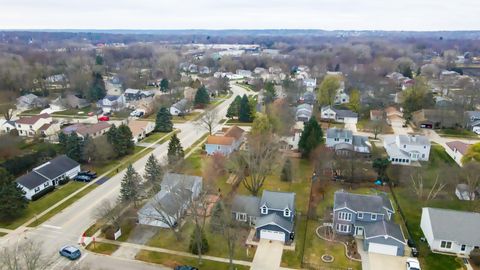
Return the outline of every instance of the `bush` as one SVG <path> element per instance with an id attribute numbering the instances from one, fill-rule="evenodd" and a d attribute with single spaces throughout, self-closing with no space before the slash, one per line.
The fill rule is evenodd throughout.
<path id="1" fill-rule="evenodd" d="M 196 241 L 201 241 L 200 249 L 202 254 L 204 254 L 208 252 L 209 248 L 208 242 L 203 231 L 203 230 L 199 233 L 199 229 L 195 229 L 192 233 L 189 246 L 189 251 L 193 254 L 198 255 L 198 242 Z M 198 233 L 200 236 L 199 238 Z"/>
<path id="2" fill-rule="evenodd" d="M 472 261 L 475 265 L 480 266 L 480 249 L 478 248 L 476 248 L 472 250 L 470 254 L 470 257 Z"/>
<path id="3" fill-rule="evenodd" d="M 54 190 L 56 188 L 52 185 L 44 189 L 38 193 L 32 196 L 31 199 L 33 201 L 37 200 L 38 199 L 44 195 Z"/>

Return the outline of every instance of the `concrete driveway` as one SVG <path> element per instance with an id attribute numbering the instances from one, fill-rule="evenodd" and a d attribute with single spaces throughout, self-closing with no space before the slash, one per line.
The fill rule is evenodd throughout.
<path id="1" fill-rule="evenodd" d="M 279 241 L 272 241 L 264 239 L 261 239 L 257 247 L 255 255 L 252 264 L 251 270 L 278 270 L 280 267 L 281 260 L 283 252 L 283 243 Z"/>
<path id="2" fill-rule="evenodd" d="M 370 270 L 382 270 L 386 269 L 393 270 L 402 270 L 406 269 L 406 263 L 407 257 L 393 256 L 374 253 L 369 252 L 368 254 L 369 260 L 369 264 Z"/>

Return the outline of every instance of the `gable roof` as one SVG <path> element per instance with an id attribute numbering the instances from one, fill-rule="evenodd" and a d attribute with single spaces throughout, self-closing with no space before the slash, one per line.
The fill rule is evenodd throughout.
<path id="1" fill-rule="evenodd" d="M 273 213 L 268 215 L 257 218 L 255 225 L 256 228 L 259 228 L 269 224 L 273 224 L 278 226 L 282 228 L 290 233 L 293 231 L 293 222 L 281 217 L 275 213 Z"/>
<path id="2" fill-rule="evenodd" d="M 260 216 L 260 210 L 259 208 L 260 200 L 258 197 L 252 196 L 239 195 L 235 195 L 233 199 L 231 208 L 232 212 L 245 213 L 246 213 L 250 216 L 256 216 L 254 217 Z"/>
<path id="3" fill-rule="evenodd" d="M 430 221 L 432 234 L 434 239 L 455 241 L 459 244 L 464 244 L 474 246 L 480 246 L 480 234 L 477 232 L 480 227 L 480 213 L 436 208 L 431 208 L 427 207 L 422 209 L 422 219 L 424 214 Z"/>
<path id="4" fill-rule="evenodd" d="M 369 195 L 348 193 L 343 190 L 337 190 L 334 195 L 334 209 L 340 209 L 345 207 L 357 212 L 384 213 L 385 209 L 386 209 L 393 213 L 394 211 L 393 207 L 390 200 L 384 194 L 378 195 Z"/>
<path id="5" fill-rule="evenodd" d="M 33 169 L 35 171 L 40 174 L 49 178 L 49 179 L 53 179 L 76 167 L 80 165 L 79 163 L 72 159 L 71 159 L 65 155 L 61 155 L 45 163 L 40 166 Z"/>
<path id="6" fill-rule="evenodd" d="M 446 144 L 450 149 L 455 150 L 455 149 L 463 155 L 465 154 L 470 146 L 470 144 L 467 144 L 463 142 L 459 141 L 450 141 L 452 142 L 447 142 Z"/>
<path id="7" fill-rule="evenodd" d="M 233 137 L 217 136 L 213 135 L 209 135 L 207 138 L 206 144 L 223 145 L 231 145 L 234 143 L 234 139 Z"/>
<path id="8" fill-rule="evenodd" d="M 25 124 L 30 125 L 34 124 L 40 119 L 45 119 L 50 117 L 50 115 L 46 113 L 42 114 L 29 117 L 23 117 L 16 121 L 16 123 L 21 124 Z"/>
<path id="9" fill-rule="evenodd" d="M 269 208 L 282 210 L 287 207 L 292 211 L 296 210 L 295 209 L 295 193 L 289 192 L 279 192 L 264 190 L 262 194 L 260 205 L 261 206 L 265 205 Z"/>
<path id="10" fill-rule="evenodd" d="M 386 220 L 375 222 L 356 222 L 356 226 L 363 226 L 364 230 L 365 238 L 367 239 L 377 237 L 384 237 L 386 236 L 394 238 L 403 243 L 405 243 L 405 238 L 402 231 L 401 227 L 397 224 Z"/>
<path id="11" fill-rule="evenodd" d="M 172 189 L 178 186 L 180 186 L 184 188 L 185 189 L 192 190 L 196 183 L 199 182 L 201 183 L 203 178 L 199 176 L 171 173 L 166 173 L 163 178 L 161 185 L 162 189 Z"/>
<path id="12" fill-rule="evenodd" d="M 237 126 L 235 125 L 227 129 L 224 134 L 225 137 L 232 137 L 236 139 L 237 140 L 241 138 L 245 131 Z"/>
<path id="13" fill-rule="evenodd" d="M 19 177 L 14 181 L 28 189 L 32 189 L 43 184 L 44 183 L 50 180 L 38 174 L 34 171 L 31 172 L 26 174 Z"/>
<path id="14" fill-rule="evenodd" d="M 129 120 L 128 126 L 130 129 L 132 133 L 133 137 L 136 137 L 147 129 L 148 125 L 154 124 L 152 123 L 154 122 L 135 120 L 131 120 L 130 122 Z"/>
<path id="15" fill-rule="evenodd" d="M 407 135 L 401 134 L 397 137 L 398 139 L 400 144 L 415 145 L 430 145 L 430 141 L 426 136 L 420 135 Z"/>
<path id="16" fill-rule="evenodd" d="M 181 111 L 185 110 L 187 105 L 188 101 L 187 99 L 181 99 L 181 100 L 173 104 L 172 107 L 173 107 Z"/>
<path id="17" fill-rule="evenodd" d="M 343 138 L 352 139 L 353 135 L 352 131 L 347 129 L 332 128 L 328 128 L 330 129 L 327 129 L 327 138 Z"/>
<path id="18" fill-rule="evenodd" d="M 111 126 L 112 125 L 107 122 L 102 122 L 104 121 L 89 125 L 82 124 L 84 125 L 77 126 L 76 131 L 79 134 L 85 137 L 86 136 L 88 135 L 91 136 L 96 133 L 106 129 L 109 129 Z"/>

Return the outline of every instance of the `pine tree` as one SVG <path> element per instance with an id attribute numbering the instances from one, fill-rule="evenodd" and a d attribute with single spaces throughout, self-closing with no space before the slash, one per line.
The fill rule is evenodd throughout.
<path id="1" fill-rule="evenodd" d="M 156 118 L 156 123 L 155 127 L 157 131 L 162 132 L 171 132 L 173 129 L 172 116 L 167 108 L 163 107 L 158 111 Z"/>
<path id="2" fill-rule="evenodd" d="M 215 205 L 212 211 L 210 222 L 210 231 L 213 233 L 223 234 L 223 231 L 225 223 L 224 212 L 224 207 L 222 202 L 218 201 Z"/>
<path id="3" fill-rule="evenodd" d="M 97 72 L 95 72 L 91 75 L 93 76 L 93 80 L 88 93 L 88 99 L 91 101 L 96 101 L 102 99 L 106 96 L 106 89 L 105 84 L 103 80 L 103 78 L 101 74 Z"/>
<path id="4" fill-rule="evenodd" d="M 171 139 L 169 143 L 167 157 L 168 155 L 168 163 L 171 165 L 176 164 L 176 163 L 184 158 L 184 151 L 182 146 L 176 134 L 174 134 L 171 138 Z"/>
<path id="5" fill-rule="evenodd" d="M 203 107 L 209 104 L 210 102 L 210 98 L 207 89 L 202 85 L 197 91 L 194 100 L 194 104 L 197 106 Z"/>
<path id="6" fill-rule="evenodd" d="M 277 97 L 276 94 L 275 87 L 273 83 L 274 82 L 267 82 L 264 87 L 265 90 L 264 95 L 265 99 L 264 99 L 266 104 L 272 103 Z"/>
<path id="7" fill-rule="evenodd" d="M 239 111 L 242 98 L 238 95 L 237 95 L 234 100 L 230 105 L 227 111 L 227 112 L 226 116 L 229 118 L 239 117 Z"/>
<path id="8" fill-rule="evenodd" d="M 239 110 L 239 121 L 244 122 L 250 122 L 252 121 L 251 116 L 251 110 L 249 100 L 246 94 L 242 97 Z"/>
<path id="9" fill-rule="evenodd" d="M 285 182 L 291 182 L 293 178 L 292 173 L 292 165 L 291 160 L 287 158 L 282 169 L 281 174 L 281 180 Z"/>
<path id="10" fill-rule="evenodd" d="M 137 207 L 137 203 L 140 197 L 140 188 L 141 177 L 135 170 L 131 164 L 129 164 L 126 172 L 123 178 L 121 183 L 120 198 L 122 202 L 130 203 L 133 202 L 135 207 Z"/>
<path id="11" fill-rule="evenodd" d="M 59 144 L 60 146 L 61 152 L 65 153 L 66 152 L 67 142 L 68 136 L 64 133 L 61 131 L 58 135 Z"/>
<path id="12" fill-rule="evenodd" d="M 72 132 L 67 138 L 66 142 L 65 153 L 67 156 L 76 161 L 81 161 L 82 155 L 82 148 L 83 144 L 82 139 L 78 136 L 76 132 Z"/>
<path id="13" fill-rule="evenodd" d="M 117 132 L 117 143 L 116 147 L 114 146 L 117 150 L 119 152 L 117 152 L 120 156 L 124 156 L 133 153 L 134 147 L 133 137 L 132 133 L 130 129 L 127 125 L 123 124 L 122 124 L 118 127 Z"/>
<path id="14" fill-rule="evenodd" d="M 199 228 L 196 227 L 192 232 L 192 233 L 189 246 L 189 251 L 193 254 L 198 255 L 200 250 L 201 254 L 203 254 L 207 253 L 209 249 L 209 245 L 207 239 L 206 239 L 204 231 Z"/>
<path id="15" fill-rule="evenodd" d="M 24 197 L 25 193 L 16 183 L 6 169 L 0 167 L 0 221 L 6 221 L 11 220 L 21 215 L 22 215 L 28 204 L 28 200 Z"/>
<path id="16" fill-rule="evenodd" d="M 302 157 L 308 157 L 313 150 L 320 145 L 323 141 L 323 134 L 322 130 L 317 121 L 313 116 L 305 125 L 299 141 L 299 148 L 302 153 Z"/>
<path id="17" fill-rule="evenodd" d="M 160 85 L 160 90 L 163 92 L 167 92 L 169 88 L 169 83 L 168 79 L 165 79 L 165 78 L 161 80 Z"/>
<path id="18" fill-rule="evenodd" d="M 163 173 L 162 169 L 160 164 L 153 154 L 152 153 L 149 157 L 145 166 L 145 169 L 144 178 L 152 187 L 153 192 L 156 193 L 161 190 L 160 189 L 160 184 Z"/>

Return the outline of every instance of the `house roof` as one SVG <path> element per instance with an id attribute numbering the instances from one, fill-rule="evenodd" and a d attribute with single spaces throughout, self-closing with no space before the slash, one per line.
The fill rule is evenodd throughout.
<path id="1" fill-rule="evenodd" d="M 17 183 L 23 186 L 28 189 L 32 189 L 50 180 L 38 174 L 34 171 L 31 172 L 26 174 L 19 177 L 15 180 L 16 182 Z"/>
<path id="2" fill-rule="evenodd" d="M 44 131 L 48 129 L 52 124 L 46 124 L 42 125 L 39 129 L 39 131 Z"/>
<path id="3" fill-rule="evenodd" d="M 106 97 L 105 95 L 105 99 L 109 100 L 110 101 L 115 101 L 119 99 L 120 97 L 120 95 L 107 95 Z"/>
<path id="4" fill-rule="evenodd" d="M 399 142 L 402 146 L 404 144 L 413 145 L 430 145 L 430 141 L 426 136 L 420 135 L 408 135 L 400 134 L 402 135 L 397 135 L 398 137 Z"/>
<path id="5" fill-rule="evenodd" d="M 223 145 L 232 145 L 234 142 L 234 138 L 232 137 L 219 136 L 209 135 L 207 138 L 206 144 Z"/>
<path id="6" fill-rule="evenodd" d="M 470 144 L 467 144 L 463 142 L 459 141 L 450 141 L 452 142 L 447 142 L 446 144 L 450 149 L 455 150 L 455 149 L 463 155 L 465 154 L 470 146 Z"/>
<path id="7" fill-rule="evenodd" d="M 383 111 L 379 110 L 370 110 L 370 115 L 376 117 L 383 117 Z"/>
<path id="8" fill-rule="evenodd" d="M 480 111 L 466 111 L 465 114 L 469 117 L 467 118 L 480 119 Z"/>
<path id="9" fill-rule="evenodd" d="M 448 240 L 457 242 L 459 244 L 464 244 L 474 246 L 480 246 L 480 235 L 478 232 L 478 228 L 480 228 L 480 213 L 473 212 L 459 211 L 446 209 L 432 208 L 427 207 L 422 209 L 422 219 L 424 214 L 430 221 L 433 238 L 437 240 Z"/>
<path id="10" fill-rule="evenodd" d="M 245 131 L 237 126 L 235 125 L 227 129 L 224 134 L 225 137 L 232 137 L 238 140 L 242 137 Z"/>
<path id="11" fill-rule="evenodd" d="M 45 163 L 40 166 L 33 169 L 33 170 L 42 175 L 50 179 L 53 179 L 78 166 L 80 165 L 79 163 L 72 159 L 71 159 L 65 155 L 61 155 Z"/>
<path id="12" fill-rule="evenodd" d="M 196 183 L 199 182 L 201 183 L 203 178 L 199 176 L 171 173 L 166 173 L 163 177 L 163 179 L 161 185 L 162 189 L 172 189 L 175 187 L 180 186 L 184 189 L 192 190 Z"/>
<path id="13" fill-rule="evenodd" d="M 163 212 L 169 216 L 175 216 L 182 209 L 189 198 L 188 196 L 191 196 L 191 191 L 185 190 L 181 193 L 172 193 L 166 190 L 161 190 L 146 204 L 139 210 L 139 214 L 146 216 L 148 218 L 155 219 L 159 219 L 159 211 Z"/>
<path id="14" fill-rule="evenodd" d="M 394 210 L 390 200 L 382 194 L 380 195 L 369 195 L 348 193 L 343 190 L 337 190 L 334 195 L 334 209 L 340 209 L 346 207 L 354 211 L 359 212 L 384 213 L 385 208 L 391 212 L 394 212 Z"/>
<path id="15" fill-rule="evenodd" d="M 333 108 L 337 115 L 337 117 L 346 118 L 344 117 L 358 118 L 358 114 L 352 111 L 348 110 L 341 110 Z"/>
<path id="16" fill-rule="evenodd" d="M 260 200 L 259 198 L 254 196 L 236 195 L 233 199 L 231 208 L 232 212 L 245 213 L 246 213 L 250 216 L 254 216 L 256 217 L 260 216 L 260 207 L 259 209 Z"/>
<path id="17" fill-rule="evenodd" d="M 45 119 L 50 117 L 50 115 L 45 113 L 43 114 L 37 115 L 29 117 L 23 117 L 16 121 L 16 123 L 21 124 L 25 124 L 30 125 L 34 124 L 40 119 Z"/>
<path id="18" fill-rule="evenodd" d="M 132 133 L 133 137 L 135 137 L 147 130 L 148 125 L 152 125 L 154 123 L 147 121 L 131 120 L 130 122 L 129 120 L 128 126 L 130 129 Z"/>
<path id="19" fill-rule="evenodd" d="M 268 215 L 257 218 L 255 226 L 257 228 L 259 228 L 269 224 L 274 224 L 286 230 L 291 233 L 293 230 L 293 222 L 281 217 L 275 213 L 273 213 Z"/>
<path id="20" fill-rule="evenodd" d="M 187 99 L 181 99 L 181 100 L 173 104 L 172 107 L 173 107 L 179 110 L 184 110 L 186 108 L 188 101 Z"/>
<path id="21" fill-rule="evenodd" d="M 398 110 L 397 108 L 390 106 L 385 109 L 385 111 L 388 117 L 388 115 L 396 114 L 400 116 L 403 116 L 403 113 Z"/>
<path id="22" fill-rule="evenodd" d="M 327 138 L 343 138 L 352 139 L 353 135 L 352 131 L 351 130 L 335 128 L 330 128 L 328 129 L 327 130 Z"/>
<path id="23" fill-rule="evenodd" d="M 89 125 L 85 125 L 77 126 L 76 131 L 79 134 L 85 137 L 86 136 L 88 135 L 91 136 L 94 134 L 106 129 L 109 129 L 111 126 L 112 125 L 107 122 L 102 122 L 104 121 Z"/>
<path id="24" fill-rule="evenodd" d="M 364 136 L 354 135 L 353 137 L 352 144 L 357 147 L 362 147 L 366 146 L 370 147 L 369 140 L 368 142 L 368 137 Z"/>
<path id="25" fill-rule="evenodd" d="M 295 193 L 289 192 L 279 192 L 264 190 L 261 197 L 260 206 L 266 205 L 269 208 L 282 210 L 287 207 L 292 211 L 296 210 L 295 209 Z"/>
<path id="26" fill-rule="evenodd" d="M 397 224 L 390 221 L 383 220 L 376 222 L 356 222 L 356 226 L 363 226 L 364 230 L 365 238 L 372 238 L 381 236 L 382 237 L 388 236 L 396 239 L 404 243 L 405 243 L 405 238 L 402 231 L 401 227 Z"/>

